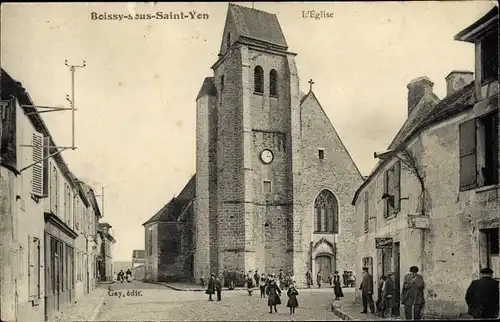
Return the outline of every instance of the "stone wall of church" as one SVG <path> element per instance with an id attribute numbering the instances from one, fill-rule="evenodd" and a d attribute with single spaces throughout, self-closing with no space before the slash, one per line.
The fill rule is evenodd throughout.
<path id="1" fill-rule="evenodd" d="M 242 99 L 241 54 L 237 48 L 233 48 L 231 53 L 227 56 L 224 62 L 215 69 L 215 79 L 219 84 L 221 76 L 224 75 L 224 86 L 223 90 L 218 86 L 217 91 L 222 92 L 218 107 L 217 130 L 217 161 L 218 165 L 217 178 L 217 239 L 218 253 L 217 264 L 219 272 L 224 267 L 235 269 L 243 267 L 245 238 L 244 197 L 243 150 Z"/>
<path id="2" fill-rule="evenodd" d="M 196 196 L 194 204 L 194 233 L 195 237 L 194 272 L 194 277 L 198 280 L 203 276 L 210 272 L 210 224 L 210 175 L 211 165 L 213 162 L 213 138 L 210 134 L 210 130 L 214 127 L 211 122 L 211 111 L 216 110 L 217 102 L 215 97 L 205 96 L 198 99 L 196 103 L 197 112 L 196 147 Z"/>
<path id="3" fill-rule="evenodd" d="M 310 93 L 301 106 L 301 123 L 303 171 L 304 180 L 300 198 L 303 206 L 303 215 L 302 232 L 304 237 L 302 241 L 302 249 L 305 250 L 304 257 L 304 272 L 297 272 L 303 276 L 311 262 L 313 274 L 318 271 L 314 257 L 322 254 L 317 250 L 322 246 L 320 240 L 326 240 L 326 244 L 333 245 L 336 241 L 337 247 L 337 259 L 335 260 L 332 247 L 323 247 L 327 250 L 321 253 L 332 257 L 332 271 L 334 266 L 340 273 L 344 270 L 355 270 L 356 259 L 353 255 L 356 250 L 356 224 L 355 207 L 351 205 L 354 194 L 363 181 L 362 177 L 336 131 L 314 95 Z M 314 202 L 320 192 L 325 189 L 333 193 L 338 202 L 339 224 L 339 235 L 314 233 Z M 319 154 L 321 148 L 324 152 L 324 159 L 320 159 Z"/>

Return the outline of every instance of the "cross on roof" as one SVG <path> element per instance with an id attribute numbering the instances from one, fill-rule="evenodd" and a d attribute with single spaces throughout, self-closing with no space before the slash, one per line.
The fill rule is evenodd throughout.
<path id="1" fill-rule="evenodd" d="M 315 84 L 313 80 L 311 78 L 308 82 L 310 85 L 310 91 L 312 91 L 312 85 Z"/>

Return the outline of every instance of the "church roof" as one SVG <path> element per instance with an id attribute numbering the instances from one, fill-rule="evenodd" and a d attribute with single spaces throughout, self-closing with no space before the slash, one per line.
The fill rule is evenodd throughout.
<path id="1" fill-rule="evenodd" d="M 229 9 L 232 15 L 235 26 L 239 35 L 241 36 L 255 39 L 285 47 L 288 47 L 276 15 L 259 10 L 237 5 L 230 3 L 229 5 Z"/>
<path id="2" fill-rule="evenodd" d="M 196 100 L 206 95 L 211 96 L 216 96 L 217 94 L 217 92 L 213 81 L 213 77 L 206 77 L 198 94 Z"/>
<path id="3" fill-rule="evenodd" d="M 161 221 L 165 221 L 176 222 L 179 218 L 183 212 L 186 207 L 190 206 L 191 202 L 196 196 L 196 184 L 195 175 L 193 175 L 181 192 L 178 196 L 173 198 L 156 213 L 156 214 L 143 224 L 143 226 L 152 223 Z"/>
<path id="4" fill-rule="evenodd" d="M 426 109 L 422 109 L 416 112 L 422 114 L 415 118 L 415 123 L 408 127 L 407 133 L 399 139 L 394 141 L 391 145 L 394 149 L 398 149 L 405 145 L 413 138 L 425 130 L 429 127 L 449 119 L 466 110 L 471 108 L 474 103 L 475 94 L 474 82 L 469 84 L 447 96 L 433 107 L 430 111 Z M 379 161 L 373 170 L 356 192 L 353 199 L 352 204 L 354 205 L 361 191 L 390 159 L 388 159 Z M 406 123 L 402 126 L 405 127 Z"/>

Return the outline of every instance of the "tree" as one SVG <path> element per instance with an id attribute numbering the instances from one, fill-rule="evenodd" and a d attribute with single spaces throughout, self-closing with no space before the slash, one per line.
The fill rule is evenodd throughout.
<path id="1" fill-rule="evenodd" d="M 425 181 L 426 175 L 425 170 L 426 166 L 421 163 L 421 158 L 411 151 L 407 149 L 403 149 L 399 151 L 398 156 L 402 163 L 404 168 L 414 176 L 418 180 L 420 187 L 421 191 L 420 200 L 420 207 L 421 215 L 426 216 L 426 197 Z"/>

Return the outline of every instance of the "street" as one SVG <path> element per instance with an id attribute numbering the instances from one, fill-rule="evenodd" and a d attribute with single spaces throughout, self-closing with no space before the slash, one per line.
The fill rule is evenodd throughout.
<path id="1" fill-rule="evenodd" d="M 137 282 L 132 283 L 116 283 L 111 285 L 112 291 L 106 294 L 104 302 L 95 321 L 162 321 L 166 320 L 175 321 L 227 321 L 246 320 L 271 321 L 294 320 L 340 320 L 331 312 L 332 288 L 299 290 L 299 306 L 293 316 L 286 306 L 287 300 L 286 291 L 281 295 L 282 305 L 278 306 L 278 313 L 269 314 L 269 309 L 267 305 L 267 299 L 261 298 L 259 292 L 254 292 L 251 298 L 245 290 L 227 291 L 222 291 L 222 302 L 208 302 L 208 296 L 201 291 L 176 291 L 160 285 Z"/>

